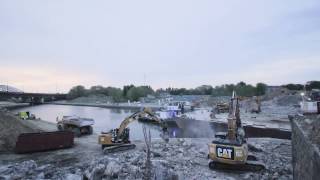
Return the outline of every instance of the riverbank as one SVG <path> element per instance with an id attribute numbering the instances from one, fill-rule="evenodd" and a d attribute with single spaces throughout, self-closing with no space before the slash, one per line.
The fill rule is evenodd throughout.
<path id="1" fill-rule="evenodd" d="M 163 106 L 160 106 L 152 104 L 134 104 L 128 105 L 127 103 L 115 104 L 94 103 L 79 103 L 64 101 L 58 101 L 54 102 L 48 102 L 43 104 L 59 105 L 63 105 L 78 106 L 96 107 L 106 108 L 115 109 L 122 109 L 135 110 L 139 110 L 144 107 L 148 107 L 154 110 L 158 110 Z"/>
<path id="2" fill-rule="evenodd" d="M 18 103 L 7 101 L 0 101 L 0 109 L 3 108 L 9 109 L 10 110 L 20 108 L 27 107 L 31 105 L 28 103 Z"/>

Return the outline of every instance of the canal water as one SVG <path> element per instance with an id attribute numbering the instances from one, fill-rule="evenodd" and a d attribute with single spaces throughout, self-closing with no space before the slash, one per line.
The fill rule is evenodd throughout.
<path id="1" fill-rule="evenodd" d="M 95 107 L 76 106 L 58 105 L 41 105 L 37 106 L 34 106 L 16 109 L 14 112 L 23 111 L 28 111 L 32 114 L 35 114 L 37 118 L 41 118 L 41 119 L 49 122 L 56 123 L 56 118 L 62 119 L 62 116 L 71 115 L 75 115 L 81 117 L 91 118 L 95 120 L 95 124 L 93 126 L 95 133 L 99 133 L 103 131 L 108 131 L 111 129 L 117 128 L 123 120 L 134 112 L 130 110 L 114 109 L 110 109 Z M 146 126 L 148 130 L 149 128 L 153 139 L 154 138 L 160 138 L 161 130 L 159 126 L 153 124 L 138 122 L 140 121 L 135 121 L 129 124 L 130 131 L 130 135 L 132 140 L 139 140 L 143 139 L 143 134 L 142 127 Z"/>
<path id="2" fill-rule="evenodd" d="M 24 111 L 28 111 L 37 117 L 49 122 L 56 123 L 56 118 L 68 115 L 75 115 L 80 117 L 91 118 L 95 120 L 95 124 L 93 126 L 95 133 L 100 133 L 103 131 L 107 131 L 119 127 L 120 123 L 127 117 L 134 113 L 136 111 L 119 109 L 111 109 L 96 107 L 75 106 L 61 105 L 40 105 L 38 106 L 34 106 L 17 109 L 13 112 Z M 216 132 L 226 132 L 227 128 L 226 124 L 216 123 L 209 120 L 207 110 L 199 110 L 197 111 L 187 113 L 188 119 L 175 118 L 174 121 L 168 121 L 169 126 L 166 135 L 172 138 L 213 138 Z M 164 133 L 159 125 L 155 124 L 137 121 L 133 121 L 128 127 L 130 128 L 130 136 L 131 140 L 143 140 L 143 126 L 150 130 L 152 138 L 162 138 Z M 291 132 L 283 131 L 278 129 L 274 129 L 251 127 L 244 127 L 245 130 L 248 137 L 267 137 L 285 139 L 289 139 L 291 136 Z M 225 118 L 226 114 L 219 118 Z"/>

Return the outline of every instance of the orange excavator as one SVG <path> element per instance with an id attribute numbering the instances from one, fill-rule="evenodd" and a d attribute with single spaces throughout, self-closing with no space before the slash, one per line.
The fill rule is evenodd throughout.
<path id="1" fill-rule="evenodd" d="M 133 149 L 137 146 L 136 145 L 131 143 L 129 136 L 129 129 L 127 126 L 132 122 L 142 117 L 148 116 L 151 120 L 160 124 L 165 131 L 167 127 L 165 123 L 154 114 L 150 108 L 144 108 L 140 111 L 136 112 L 123 120 L 119 127 L 108 132 L 102 132 L 100 136 L 99 137 L 99 143 L 102 147 L 104 153 L 110 153 L 132 149 Z"/>

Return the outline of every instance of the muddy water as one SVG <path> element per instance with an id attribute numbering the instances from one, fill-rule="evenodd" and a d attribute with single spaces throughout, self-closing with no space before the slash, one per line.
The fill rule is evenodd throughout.
<path id="1" fill-rule="evenodd" d="M 118 127 L 123 120 L 134 112 L 130 110 L 110 109 L 95 107 L 76 106 L 58 105 L 40 105 L 13 110 L 16 112 L 21 111 L 29 111 L 42 119 L 56 124 L 56 117 L 60 118 L 64 115 L 74 115 L 82 117 L 92 118 L 95 120 L 94 131 L 98 133 Z M 227 128 L 226 124 L 211 122 L 207 120 L 203 120 L 203 113 L 199 112 L 193 112 L 189 114 L 193 119 L 176 119 L 169 124 L 168 133 L 165 135 L 173 138 L 213 138 L 216 132 L 226 132 Z M 137 121 L 135 121 L 129 124 L 131 140 L 143 140 L 142 126 L 146 126 L 150 130 L 153 138 L 159 138 L 163 137 L 163 133 L 158 125 Z M 272 129 L 253 127 L 244 127 L 247 137 L 269 137 L 283 139 L 290 139 L 292 133 L 276 129 Z M 202 119 L 200 120 L 194 120 L 196 119 Z"/>
<path id="2" fill-rule="evenodd" d="M 43 120 L 51 122 L 56 124 L 56 118 L 58 117 L 60 118 L 65 115 L 74 115 L 82 117 L 92 118 L 96 121 L 93 127 L 96 133 L 100 133 L 102 131 L 107 131 L 114 128 L 118 127 L 125 118 L 133 113 L 133 111 L 128 110 L 110 109 L 95 107 L 74 106 L 56 105 L 38 105 L 40 106 L 35 106 L 22 108 L 14 110 L 14 112 L 23 111 L 30 111 L 30 113 L 34 114 Z M 160 137 L 160 130 L 157 126 L 150 124 L 144 124 L 137 121 L 133 121 L 129 126 L 130 130 L 130 135 L 132 140 L 138 140 L 143 138 L 142 128 L 144 125 L 151 130 L 152 137 Z"/>

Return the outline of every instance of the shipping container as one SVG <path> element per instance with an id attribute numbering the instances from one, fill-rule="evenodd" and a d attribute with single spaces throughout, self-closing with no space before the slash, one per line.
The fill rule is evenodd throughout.
<path id="1" fill-rule="evenodd" d="M 53 150 L 59 149 L 68 148 L 72 147 L 74 144 L 74 134 L 73 132 L 63 131 L 58 131 L 54 132 L 50 132 L 32 133 L 24 133 L 19 135 L 16 144 L 15 152 L 18 153 L 26 153 L 37 152 Z"/>

